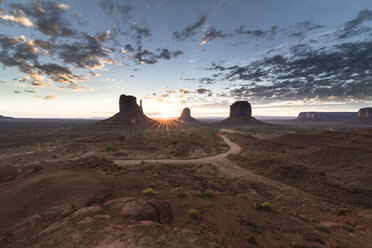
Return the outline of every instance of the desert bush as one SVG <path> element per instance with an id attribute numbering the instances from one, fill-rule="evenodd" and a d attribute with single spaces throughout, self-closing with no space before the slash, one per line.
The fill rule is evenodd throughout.
<path id="1" fill-rule="evenodd" d="M 8 182 L 14 179 L 14 177 L 12 176 L 8 176 L 4 178 L 3 179 L 4 182 Z"/>
<path id="2" fill-rule="evenodd" d="M 188 214 L 191 218 L 198 219 L 200 218 L 200 215 L 197 210 L 193 209 L 190 209 L 188 212 Z"/>
<path id="3" fill-rule="evenodd" d="M 215 192 L 211 189 L 210 188 L 206 189 L 206 190 L 202 192 L 202 196 L 205 197 L 215 197 Z"/>
<path id="4" fill-rule="evenodd" d="M 263 209 L 271 212 L 274 211 L 274 208 L 272 204 L 268 202 L 265 202 L 260 205 L 262 208 Z"/>
<path id="5" fill-rule="evenodd" d="M 115 176 L 119 176 L 119 173 L 115 171 L 116 172 L 113 172 L 114 177 Z"/>
<path id="6" fill-rule="evenodd" d="M 40 166 L 35 166 L 34 168 L 33 166 L 32 172 L 36 172 L 41 170 L 43 168 Z"/>
<path id="7" fill-rule="evenodd" d="M 321 170 L 319 172 L 318 170 L 318 175 L 323 176 L 326 174 L 325 171 Z"/>
<path id="8" fill-rule="evenodd" d="M 349 232 L 354 232 L 355 230 L 353 226 L 346 224 L 343 223 L 339 226 L 345 230 Z"/>
<path id="9" fill-rule="evenodd" d="M 325 225 L 319 224 L 320 225 L 316 225 L 315 228 L 316 229 L 322 232 L 327 233 L 331 233 L 330 229 Z"/>
<path id="10" fill-rule="evenodd" d="M 142 192 L 143 195 L 153 196 L 158 194 L 159 193 L 151 188 L 146 188 L 148 189 L 144 189 Z"/>

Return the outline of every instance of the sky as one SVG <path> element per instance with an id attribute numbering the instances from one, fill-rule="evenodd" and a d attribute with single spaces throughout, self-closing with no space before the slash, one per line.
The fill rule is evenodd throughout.
<path id="1" fill-rule="evenodd" d="M 372 105 L 372 0 L 190 0 L 186 1 L 176 0 L 83 0 L 35 1 L 0 0 L 0 115 L 17 117 L 72 118 L 109 117 L 118 111 L 118 102 L 120 94 L 133 95 L 142 100 L 144 111 L 149 117 L 178 116 L 183 108 L 190 107 L 193 117 L 223 117 L 228 115 L 229 105 L 238 100 L 250 101 L 254 116 L 297 116 L 300 111 L 356 111 L 360 108 Z"/>

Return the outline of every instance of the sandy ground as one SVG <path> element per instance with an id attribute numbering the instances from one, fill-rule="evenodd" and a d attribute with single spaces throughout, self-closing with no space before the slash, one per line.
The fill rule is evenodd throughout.
<path id="1" fill-rule="evenodd" d="M 224 141 L 217 135 L 219 130 L 212 127 L 193 127 L 160 136 L 148 130 L 130 132 L 122 130 L 95 132 L 54 126 L 50 129 L 28 131 L 10 130 L 1 133 L 0 152 L 0 231 L 0 247 L 363 247 L 368 247 L 372 241 L 372 190 L 371 179 L 372 129 L 324 131 L 320 129 L 301 129 L 297 127 L 239 127 L 222 130 Z M 151 196 L 142 194 L 143 190 L 150 187 L 158 193 Z M 189 217 L 189 209 L 195 209 L 199 214 L 198 218 Z M 139 160 L 124 163 L 125 160 Z M 129 153 L 125 157 L 121 152 Z M 155 215 L 151 214 L 155 207 Z"/>

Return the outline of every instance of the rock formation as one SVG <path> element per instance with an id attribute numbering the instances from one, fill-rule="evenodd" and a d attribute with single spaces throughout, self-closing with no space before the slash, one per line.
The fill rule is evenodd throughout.
<path id="1" fill-rule="evenodd" d="M 194 124 L 198 124 L 201 122 L 195 119 L 196 118 L 191 117 L 191 112 L 189 108 L 184 108 L 182 112 L 180 117 L 176 120 L 179 122 L 183 124 L 187 124 L 185 125 L 192 124 L 190 125 Z"/>
<path id="2" fill-rule="evenodd" d="M 345 122 L 350 121 L 358 117 L 356 112 L 300 112 L 296 121 L 324 121 L 324 122 L 328 121 L 333 122 Z"/>
<path id="3" fill-rule="evenodd" d="M 355 120 L 354 121 L 355 124 L 372 124 L 372 109 L 370 106 L 369 108 L 365 108 L 359 109 L 358 114 L 358 118 Z"/>
<path id="4" fill-rule="evenodd" d="M 361 108 L 363 109 L 359 109 L 358 113 L 358 117 L 362 119 L 372 119 L 372 108 Z"/>
<path id="5" fill-rule="evenodd" d="M 247 101 L 238 101 L 236 102 L 230 106 L 230 117 L 229 117 L 221 122 L 220 123 L 220 124 L 227 125 L 260 125 L 265 124 L 251 116 L 252 112 L 251 106 L 249 102 Z"/>
<path id="6" fill-rule="evenodd" d="M 9 117 L 0 115 L 0 119 L 15 119 L 13 117 Z"/>
<path id="7" fill-rule="evenodd" d="M 128 96 L 122 93 L 119 100 L 119 112 L 113 116 L 109 118 L 98 123 L 98 125 L 124 126 L 147 126 L 151 125 L 154 121 L 146 116 L 143 112 L 142 104 L 142 100 L 140 101 L 140 105 L 137 104 L 136 97 L 132 96 Z"/>

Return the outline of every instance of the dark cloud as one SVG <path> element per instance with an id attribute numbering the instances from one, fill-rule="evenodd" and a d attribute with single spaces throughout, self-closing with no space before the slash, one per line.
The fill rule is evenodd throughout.
<path id="1" fill-rule="evenodd" d="M 64 37 L 70 37 L 76 35 L 77 31 L 71 28 L 69 20 L 64 16 L 65 9 L 61 8 L 58 4 L 46 1 L 40 2 L 37 0 L 27 3 L 12 3 L 8 5 L 12 9 L 12 13 L 15 14 L 21 15 L 24 13 L 26 17 L 30 19 L 33 24 L 34 28 L 46 35 L 50 36 L 54 38 L 59 36 Z"/>
<path id="2" fill-rule="evenodd" d="M 352 20 L 346 22 L 340 31 L 340 33 L 338 37 L 339 39 L 343 39 L 348 38 L 352 36 L 357 35 L 364 32 L 368 32 L 372 30 L 372 28 L 370 27 L 363 27 L 362 24 L 369 21 L 372 21 L 372 11 L 366 9 L 361 11 L 360 11 L 356 17 Z"/>
<path id="3" fill-rule="evenodd" d="M 199 29 L 206 23 L 207 17 L 208 16 L 203 15 L 193 24 L 179 31 L 173 32 L 173 39 L 181 41 L 194 36 L 198 33 Z"/>
<path id="4" fill-rule="evenodd" d="M 14 89 L 14 93 L 17 94 L 21 93 L 21 91 L 15 90 Z"/>
<path id="5" fill-rule="evenodd" d="M 271 40 L 275 39 L 275 37 L 278 31 L 278 26 L 273 26 L 270 28 L 266 30 L 262 30 L 258 29 L 254 30 L 249 29 L 248 30 L 246 25 L 242 25 L 233 31 L 237 35 L 246 35 L 252 38 L 263 39 Z"/>
<path id="6" fill-rule="evenodd" d="M 197 93 L 202 94 L 210 93 L 211 91 L 207 89 L 203 88 L 200 88 L 196 90 Z"/>
<path id="7" fill-rule="evenodd" d="M 372 101 L 372 85 L 370 81 L 372 77 L 372 72 L 369 65 L 372 64 L 372 42 L 368 41 L 363 42 L 345 43 L 334 46 L 328 49 L 314 49 L 304 44 L 300 44 L 295 46 L 290 49 L 290 55 L 286 57 L 279 55 L 274 56 L 255 61 L 245 66 L 222 67 L 224 66 L 214 64 L 213 68 L 224 73 L 224 79 L 233 82 L 239 82 L 240 86 L 231 90 L 230 95 L 237 98 L 248 97 L 254 101 L 271 102 L 279 100 L 304 100 L 308 99 L 329 100 L 334 100 L 338 101 L 343 100 L 355 100 Z"/>
<path id="8" fill-rule="evenodd" d="M 204 30 L 204 35 L 203 33 L 202 40 L 205 41 L 211 41 L 218 38 L 227 38 L 232 37 L 232 34 L 228 34 L 221 30 L 218 30 L 214 27 L 208 27 L 208 28 Z"/>
<path id="9" fill-rule="evenodd" d="M 122 17 L 125 20 L 129 18 L 130 18 L 130 13 L 133 9 L 133 7 L 129 5 L 123 4 L 118 4 L 111 0 L 102 0 L 101 5 L 102 8 L 108 16 L 112 16 L 115 13 L 119 13 Z"/>
<path id="10" fill-rule="evenodd" d="M 315 24 L 309 21 L 303 21 L 296 24 L 298 25 L 296 25 L 299 29 L 304 30 L 313 30 L 318 29 L 326 27 L 325 26 L 317 24 Z"/>
<path id="11" fill-rule="evenodd" d="M 212 78 L 207 77 L 203 77 L 199 79 L 198 82 L 202 84 L 212 84 L 216 82 L 216 80 Z"/>

